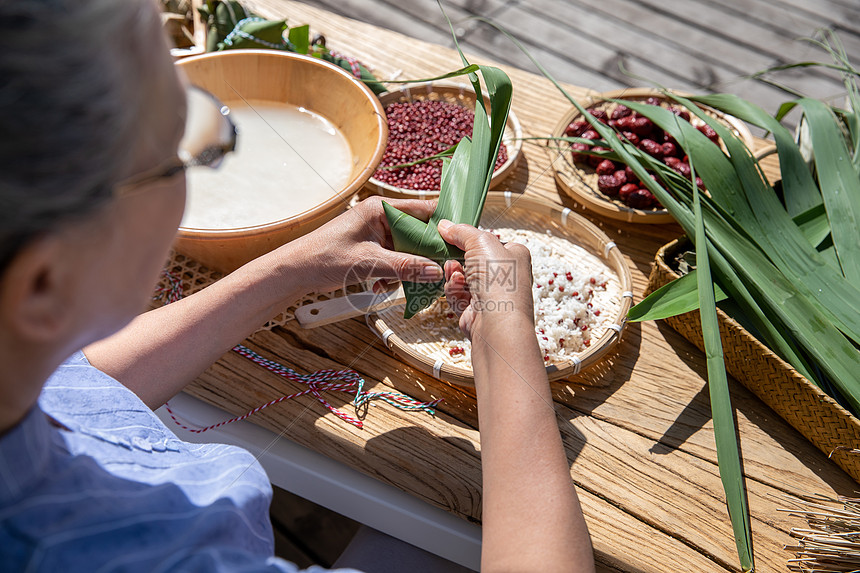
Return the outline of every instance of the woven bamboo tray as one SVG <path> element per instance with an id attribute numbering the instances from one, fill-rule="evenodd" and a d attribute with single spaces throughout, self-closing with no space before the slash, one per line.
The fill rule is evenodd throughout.
<path id="1" fill-rule="evenodd" d="M 451 103 L 474 110 L 476 105 L 476 93 L 472 87 L 464 83 L 438 81 L 406 86 L 380 95 L 379 100 L 384 108 L 393 103 L 402 103 L 429 100 Z M 522 128 L 515 113 L 510 111 L 502 137 L 502 141 L 507 148 L 508 158 L 494 173 L 491 179 L 490 188 L 494 189 L 516 168 L 522 153 Z M 371 177 L 365 185 L 369 189 L 383 196 L 402 198 L 433 198 L 439 196 L 439 191 L 406 189 L 388 184 Z M 486 106 L 489 106 L 489 100 L 485 97 Z"/>
<path id="2" fill-rule="evenodd" d="M 650 210 L 634 209 L 616 198 L 610 198 L 598 190 L 597 184 L 598 176 L 592 167 L 575 164 L 569 151 L 565 151 L 558 160 L 553 163 L 556 180 L 560 189 L 567 195 L 586 208 L 602 216 L 625 222 L 659 224 L 674 222 L 673 217 L 663 208 Z M 624 99 L 637 102 L 643 102 L 653 96 L 667 104 L 671 102 L 658 90 L 647 88 L 627 88 L 594 95 L 576 100 L 584 107 L 601 109 L 611 112 L 617 105 L 606 100 L 610 99 Z M 754 150 L 755 143 L 749 130 L 744 123 L 736 118 L 721 113 L 705 106 L 700 106 L 704 111 L 738 134 L 750 150 Z M 562 137 L 568 125 L 582 114 L 573 106 L 558 122 L 551 135 L 555 137 Z M 703 122 L 694 116 L 691 121 L 696 125 Z M 688 95 L 677 91 L 678 95 Z"/>
<path id="3" fill-rule="evenodd" d="M 856 448 L 860 443 L 860 421 L 835 401 L 760 342 L 738 323 L 718 308 L 718 315 L 727 371 L 756 395 L 853 478 L 860 483 L 860 456 L 837 448 Z M 647 294 L 670 282 L 679 276 L 668 264 L 685 244 L 676 240 L 663 246 L 658 252 L 650 276 Z M 666 323 L 699 348 L 704 350 L 699 313 L 695 311 L 666 319 Z"/>
<path id="4" fill-rule="evenodd" d="M 614 273 L 617 284 L 617 307 L 613 309 L 607 328 L 588 349 L 575 355 L 571 360 L 548 364 L 547 373 L 550 380 L 568 379 L 604 359 L 619 341 L 626 322 L 626 316 L 632 302 L 632 280 L 627 264 L 617 246 L 597 227 L 581 216 L 546 200 L 507 193 L 493 192 L 488 195 L 481 222 L 487 228 L 516 228 L 540 232 L 551 231 L 554 236 L 566 238 L 572 245 L 581 247 L 604 263 Z M 463 386 L 474 386 L 473 370 L 460 364 L 443 353 L 444 344 L 423 341 L 427 334 L 415 319 L 403 319 L 403 305 L 367 315 L 367 322 L 388 347 L 401 359 L 412 366 L 439 379 Z"/>

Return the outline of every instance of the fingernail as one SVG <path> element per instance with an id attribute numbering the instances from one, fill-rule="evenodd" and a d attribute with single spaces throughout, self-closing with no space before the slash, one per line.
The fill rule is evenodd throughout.
<path id="1" fill-rule="evenodd" d="M 438 223 L 437 228 L 442 230 L 446 230 L 454 224 L 450 221 L 446 219 L 443 219 Z"/>
<path id="2" fill-rule="evenodd" d="M 428 265 L 423 267 L 420 272 L 420 278 L 429 281 L 438 281 L 444 278 L 444 271 L 440 266 L 436 265 Z"/>

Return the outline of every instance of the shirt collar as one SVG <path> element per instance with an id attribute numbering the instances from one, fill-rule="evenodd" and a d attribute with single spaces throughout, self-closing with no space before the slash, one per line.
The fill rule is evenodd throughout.
<path id="1" fill-rule="evenodd" d="M 7 505 L 21 498 L 27 489 L 31 488 L 43 478 L 49 461 L 51 450 L 51 437 L 55 430 L 51 427 L 46 414 L 37 406 L 33 407 L 23 420 L 0 438 L 0 507 Z"/>

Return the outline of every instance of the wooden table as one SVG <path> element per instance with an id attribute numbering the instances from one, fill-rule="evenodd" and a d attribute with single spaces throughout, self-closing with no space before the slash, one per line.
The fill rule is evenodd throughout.
<path id="1" fill-rule="evenodd" d="M 556 411 L 574 479 L 583 507 L 601 571 L 738 571 L 736 551 L 718 473 L 702 353 L 668 327 L 654 322 L 628 325 L 617 353 L 607 365 L 553 385 Z M 353 368 L 365 377 L 369 390 L 393 388 L 420 400 L 443 399 L 436 416 L 404 412 L 379 402 L 370 407 L 363 431 L 341 421 L 310 397 L 287 401 L 253 416 L 253 422 L 465 519 L 479 523 L 481 514 L 481 467 L 476 405 L 473 392 L 440 382 L 396 360 L 360 318 L 306 331 L 294 323 L 252 336 L 247 346 L 302 373 L 324 368 Z M 786 571 L 788 529 L 803 524 L 781 512 L 787 494 L 852 494 L 858 485 L 738 383 L 731 381 L 746 475 L 758 571 Z M 293 2 L 281 0 L 259 0 L 251 6 L 264 15 L 288 18 L 291 24 L 307 23 L 327 37 L 329 46 L 369 64 L 381 79 L 400 71 L 403 78 L 420 78 L 449 71 L 461 65 L 455 52 Z M 188 388 L 190 394 L 236 414 L 299 388 L 233 353 L 226 355 Z M 636 301 L 641 299 L 656 249 L 682 232 L 676 225 L 629 225 L 585 213 L 622 249 L 632 273 Z M 569 105 L 545 78 L 508 67 L 514 86 L 513 108 L 529 137 L 547 135 Z M 523 161 L 502 187 L 540 197 L 583 211 L 556 189 L 550 165 L 553 154 L 537 145 L 525 144 Z M 570 86 L 572 95 L 585 95 L 588 90 Z M 349 406 L 334 396 L 335 406 Z"/>

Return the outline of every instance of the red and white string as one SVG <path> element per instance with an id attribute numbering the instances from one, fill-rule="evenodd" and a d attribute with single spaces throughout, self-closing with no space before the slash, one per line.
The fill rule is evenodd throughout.
<path id="1" fill-rule="evenodd" d="M 358 428 L 363 428 L 362 416 L 357 413 L 366 409 L 371 401 L 381 400 L 399 409 L 409 411 L 424 411 L 433 415 L 440 399 L 427 402 L 417 401 L 406 395 L 396 392 L 368 392 L 363 389 L 365 382 L 356 370 L 348 369 L 338 370 L 326 369 L 307 374 L 301 374 L 283 365 L 264 357 L 244 345 L 238 344 L 231 350 L 273 373 L 297 383 L 306 385 L 307 389 L 277 398 L 250 410 L 244 414 L 206 427 L 191 427 L 178 420 L 168 403 L 165 407 L 174 422 L 185 430 L 195 433 L 200 433 L 248 418 L 266 408 L 284 401 L 310 394 L 336 416 Z M 164 282 L 155 290 L 154 298 L 169 304 L 182 298 L 182 280 L 173 273 L 164 270 Z M 337 391 L 355 395 L 352 401 L 357 416 L 349 415 L 331 404 L 321 393 Z"/>

